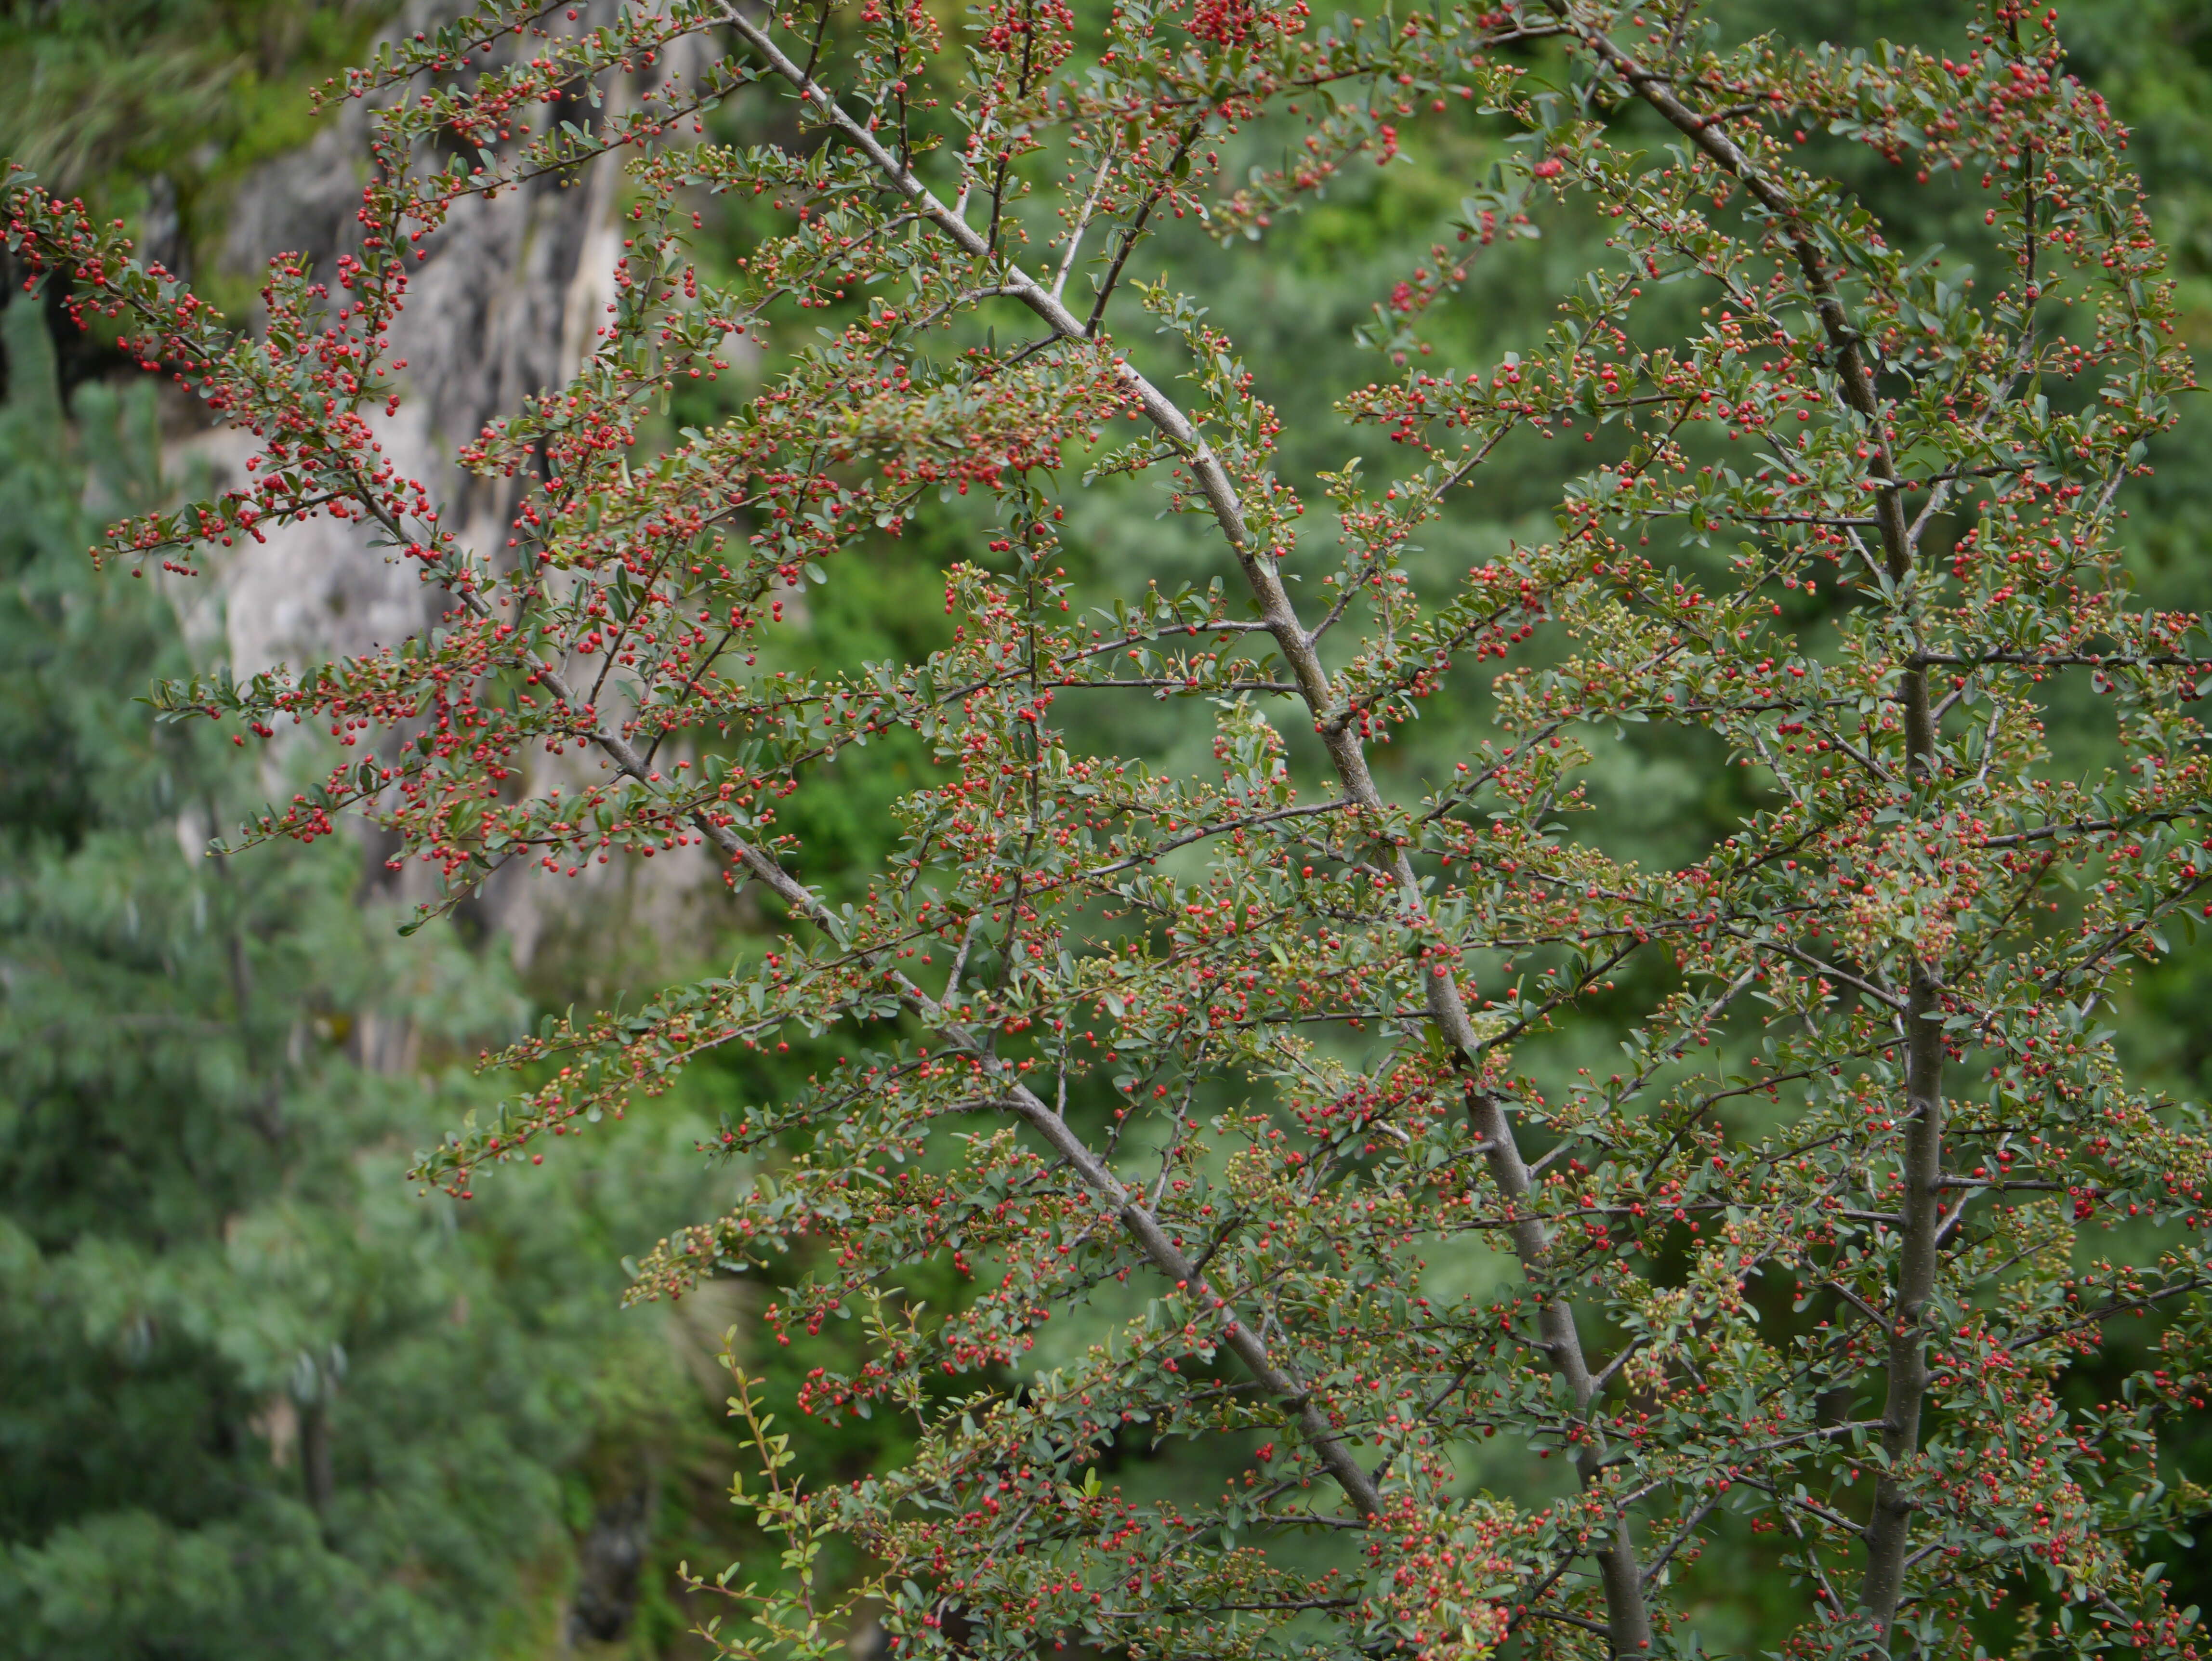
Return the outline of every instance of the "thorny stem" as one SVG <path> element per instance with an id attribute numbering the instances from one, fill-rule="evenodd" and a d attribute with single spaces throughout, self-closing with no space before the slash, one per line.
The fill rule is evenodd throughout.
<path id="1" fill-rule="evenodd" d="M 1544 1262 L 1551 1248 L 1551 1231 L 1540 1218 L 1522 1212 L 1534 1183 L 1516 1143 L 1510 1118 L 1494 1093 L 1478 1090 L 1469 1095 L 1469 1122 L 1492 1178 L 1514 1218 L 1510 1232 L 1516 1257 L 1532 1275 Z M 1651 1628 L 1644 1599 L 1645 1583 L 1624 1512 L 1615 1519 L 1609 1543 L 1595 1553 L 1608 1612 L 1607 1637 L 1614 1655 L 1632 1655 L 1649 1650 Z M 1596 1393 L 1571 1302 L 1556 1290 L 1545 1296 L 1537 1317 L 1542 1349 L 1571 1394 L 1577 1419 L 1587 1423 Z M 1429 1000 L 1431 1017 L 1463 1055 L 1475 1041 L 1457 989 L 1446 975 L 1431 972 Z M 1586 1485 L 1598 1481 L 1605 1451 L 1602 1443 L 1591 1437 L 1577 1442 L 1575 1462 L 1578 1477 Z M 1454 1010 L 1467 1037 L 1463 1042 L 1447 1024 Z M 1449 987 L 1449 1001 L 1437 994 L 1439 979 Z"/>
<path id="2" fill-rule="evenodd" d="M 1886 1651 L 1902 1595 L 1912 1510 L 1902 1469 L 1917 1451 L 1920 1418 L 1929 1384 L 1926 1323 L 1939 1264 L 1942 1206 L 1938 1187 L 1942 1165 L 1942 1029 L 1938 977 L 1915 952 L 1904 1009 L 1907 1123 L 1898 1286 L 1889 1318 L 1882 1443 L 1886 1457 L 1866 1534 L 1867 1560 L 1859 1605 Z M 1723 125 L 1682 104 L 1666 78 L 1643 68 L 1600 30 L 1577 29 L 1586 44 L 1650 106 L 1740 181 L 1762 208 L 1775 216 L 1790 242 L 1837 364 L 1839 392 L 1863 423 L 1874 456 L 1876 508 L 1886 572 L 1893 584 L 1903 586 L 1913 574 L 1915 550 L 1872 373 L 1816 243 L 1803 227 L 1795 204 L 1728 136 Z M 1924 789 L 1934 776 L 1936 745 L 1924 654 L 1915 630 L 1914 651 L 1903 667 L 1901 692 L 1909 786 Z M 1566 0 L 1547 0 L 1554 12 L 1567 18 Z"/>
<path id="3" fill-rule="evenodd" d="M 1129 1234 L 1161 1274 L 1182 1284 L 1196 1307 L 1227 1312 L 1223 1341 L 1265 1389 L 1291 1406 L 1299 1427 L 1323 1464 L 1364 1516 L 1373 1516 L 1382 1509 L 1379 1493 L 1304 1386 L 1274 1361 L 1261 1336 L 1236 1317 L 1147 1208 L 1083 1142 L 1054 1108 L 1018 1080 L 1012 1083 L 1005 1105 L 1030 1123 L 1099 1197 L 1112 1208 Z M 820 927 L 832 921 L 828 907 L 769 855 L 702 812 L 693 822 L 704 836 L 773 890 L 795 914 Z M 988 1070 L 999 1070 L 987 1044 L 902 972 L 893 970 L 886 975 L 904 1002 L 954 1046 L 984 1060 Z M 643 782 L 650 769 L 646 758 L 618 733 L 598 731 L 592 737 L 620 770 Z M 574 708 L 575 697 L 556 669 L 539 660 L 539 674 L 550 691 Z M 481 614 L 488 609 L 479 595 L 467 589 L 463 599 Z"/>
<path id="4" fill-rule="evenodd" d="M 1235 484 L 1203 437 L 1176 404 L 1124 360 L 1114 370 L 1192 472 L 1316 721 L 1342 792 L 1358 812 L 1379 817 L 1386 811 L 1358 734 L 1332 721 L 1334 688 L 1269 556 L 1253 546 Z M 779 48 L 767 33 L 726 0 L 723 13 L 742 38 L 930 221 L 974 258 L 992 258 L 991 244 L 953 213 Z M 1380 1495 L 1314 1406 L 1239 1324 L 1229 1343 L 1271 1390 L 1299 1400 L 1301 1422 L 1323 1462 L 1364 1512 L 1378 1512 Z M 1607 1599 L 1609 1642 L 1615 1654 L 1635 1654 L 1650 1649 L 1650 1626 L 1626 1518 L 1616 1519 L 1611 1543 L 1595 1552 Z M 1492 1178 L 1516 1212 L 1534 1187 L 1506 1113 L 1494 1098 L 1479 1092 L 1474 1098 L 1477 1133 Z M 1539 1316 L 1546 1354 L 1568 1389 L 1578 1416 L 1587 1417 L 1595 1394 L 1571 1306 L 1553 1296 Z M 1484 1050 L 1449 965 L 1430 961 L 1422 969 L 1431 1023 L 1465 1066 L 1477 1067 Z M 1122 1207 L 1118 1184 L 1043 1103 L 1018 1089 L 1013 1104 L 1102 1195 Z M 1063 339 L 1085 341 L 1091 331 L 1048 289 L 1008 262 L 1000 280 L 1003 292 L 1020 300 Z M 1179 1280 L 1188 1279 L 1188 1263 L 1140 1207 L 1127 1205 L 1123 1220 L 1154 1262 Z M 1425 922 L 1428 907 L 1409 855 L 1397 849 L 1391 871 L 1409 923 Z M 1513 1225 L 1514 1247 L 1526 1270 L 1537 1274 L 1550 1244 L 1547 1229 L 1533 1217 Z M 1599 1451 L 1586 1444 L 1577 1464 L 1593 1477 Z"/>

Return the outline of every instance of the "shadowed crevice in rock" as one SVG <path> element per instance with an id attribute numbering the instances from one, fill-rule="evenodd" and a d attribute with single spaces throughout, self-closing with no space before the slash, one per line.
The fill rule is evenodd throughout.
<path id="1" fill-rule="evenodd" d="M 569 1641 L 608 1642 L 621 1637 L 628 1628 L 638 1603 L 641 1573 L 650 1545 L 653 1486 L 649 1477 L 641 1477 L 631 1488 L 599 1506 L 579 1545 L 577 1579 L 569 1609 Z"/>

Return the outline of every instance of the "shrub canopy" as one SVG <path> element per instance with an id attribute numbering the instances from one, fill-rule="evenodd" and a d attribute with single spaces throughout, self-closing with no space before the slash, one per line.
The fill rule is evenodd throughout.
<path id="1" fill-rule="evenodd" d="M 956 29 L 921 5 L 775 12 L 690 0 L 595 18 L 503 0 L 386 49 L 343 88 L 380 109 L 357 246 L 327 284 L 298 259 L 271 262 L 264 327 L 241 334 L 73 204 L 16 186 L 9 244 L 261 446 L 248 478 L 210 500 L 117 526 L 111 553 L 191 573 L 204 549 L 327 514 L 451 597 L 442 625 L 368 657 L 167 685 L 171 716 L 326 726 L 347 759 L 248 830 L 313 839 L 362 813 L 461 897 L 510 864 L 562 872 L 701 844 L 789 921 L 778 949 L 628 1011 L 556 1021 L 508 1056 L 528 1087 L 420 1157 L 418 1177 L 465 1198 L 495 1166 L 531 1163 L 713 1050 L 830 1034 L 842 1054 L 788 1098 L 732 1107 L 714 1152 L 759 1170 L 742 1206 L 660 1243 L 636 1273 L 647 1299 L 809 1251 L 771 1330 L 860 1322 L 863 1359 L 805 1380 L 805 1412 L 910 1418 L 915 1457 L 856 1480 L 802 1470 L 745 1388 L 768 1484 L 741 1488 L 798 1572 L 714 1630 L 730 1655 L 828 1655 L 864 1599 L 902 1652 L 1025 1653 L 1068 1643 L 1149 1656 L 1692 1652 L 1669 1575 L 1731 1515 L 1780 1536 L 1807 1601 L 1785 1652 L 1854 1654 L 1970 1646 L 1978 1609 L 2008 1604 L 2025 1652 L 2196 1653 L 2148 1563 L 2203 1497 L 2160 1475 L 2160 1416 L 2204 1404 L 2207 1140 L 2201 1114 L 2131 1084 L 2102 1021 L 2129 961 L 2160 956 L 2205 900 L 2203 622 L 2140 605 L 2125 573 L 2124 490 L 2191 380 L 2118 120 L 2067 70 L 2051 11 L 2001 5 L 1943 55 L 1729 40 L 1685 0 L 1385 10 L 1363 19 L 1237 0 L 1079 15 L 1052 0 L 992 0 Z M 466 544 L 377 440 L 406 380 L 386 343 L 413 260 L 456 204 L 620 149 L 633 186 L 611 299 L 580 374 L 477 435 L 461 459 L 508 491 L 505 546 Z M 1144 275 L 1146 240 L 1182 219 L 1264 260 L 1273 224 L 1427 122 L 1480 130 L 1498 160 L 1374 314 L 1379 379 L 1334 401 L 1256 384 L 1238 357 L 1242 318 Z M 847 674 L 795 666 L 776 632 L 803 595 L 921 525 L 953 527 L 943 648 Z M 1572 817 L 1602 752 L 1682 733 L 1741 795 L 1734 835 L 1666 867 L 1624 860 Z M 1553 326 L 1494 364 L 1444 362 L 1422 334 L 1427 310 L 1551 222 L 1598 226 L 1604 257 L 1561 297 Z M 777 804 L 838 786 L 838 757 L 874 742 L 912 757 L 896 855 L 848 901 L 811 887 Z M 1547 444 L 1587 446 L 1548 540 L 1442 569 L 1422 540 Z M 1825 162 L 1856 146 L 1984 210 L 1973 265 L 1909 244 Z M 1066 516 L 1103 497 L 1203 530 L 1214 575 L 1178 586 L 1176 560 L 1072 576 Z M 759 337 L 829 319 L 735 417 L 641 454 L 652 408 Z M 1133 1492 L 1099 1474 L 1118 1448 L 1194 1434 L 1249 1438 L 1252 1457 L 1224 1491 Z M 1432 693 L 1483 682 L 1486 722 L 1433 777 L 1382 764 Z M 686 252 L 703 194 L 766 198 L 778 223 L 721 287 Z M 2062 772 L 2045 742 L 2052 686 L 2086 678 L 2108 708 L 2112 766 Z M 1576 1009 L 1608 1019 L 1626 1058 L 1547 1088 L 1516 1057 Z M 694 143 L 722 100 L 776 102 L 775 143 Z M 690 67 L 632 108 L 593 107 L 598 79 L 653 58 Z M 1475 1489 L 1471 1450 L 1499 1433 L 1533 1454 L 1521 1486 Z M 2157 1317 L 2151 1366 L 2099 1369 L 2112 1323 Z M 868 1573 L 840 1593 L 811 1571 L 830 1534 L 863 1548 Z M 1342 427 L 1340 464 L 1309 478 L 1279 462 L 1291 424 L 1305 452 Z M 915 1275 L 948 1260 L 975 1289 L 945 1309 L 914 1296 Z"/>

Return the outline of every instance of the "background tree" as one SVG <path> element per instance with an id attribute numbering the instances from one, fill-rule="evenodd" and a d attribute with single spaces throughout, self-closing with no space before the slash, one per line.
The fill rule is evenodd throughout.
<path id="1" fill-rule="evenodd" d="M 39 307 L 20 300 L 0 314 L 8 348 L 8 403 L 0 415 L 0 777 L 6 793 L 0 976 L 0 1654 L 33 1658 L 284 1656 L 315 1647 L 355 1656 L 478 1657 L 544 1621 L 516 1584 L 558 1577 L 550 1556 L 568 1527 L 592 1542 L 602 1506 L 679 1491 L 702 1446 L 694 1390 L 662 1330 L 619 1318 L 610 1238 L 634 1235 L 704 1198 L 697 1175 L 649 1141 L 470 1220 L 414 1202 L 395 1183 L 407 1143 L 481 1094 L 456 1065 L 471 1046 L 518 1028 L 513 979 L 445 940 L 436 949 L 396 952 L 386 915 L 356 904 L 361 862 L 341 844 L 221 864 L 203 857 L 207 833 L 257 799 L 257 764 L 209 727 L 150 725 L 129 689 L 190 664 L 169 599 L 146 583 L 102 580 L 84 557 L 100 522 L 85 506 L 87 471 L 100 511 L 117 511 L 159 491 L 151 387 L 79 389 L 76 440 L 64 419 Z M 632 1566 L 598 1591 L 680 1628 L 659 1584 Z"/>
<path id="2" fill-rule="evenodd" d="M 533 39 L 534 12 L 422 37 L 355 87 L 432 86 L 392 111 L 337 312 L 297 265 L 272 273 L 269 351 L 242 346 L 66 204 L 20 196 L 16 239 L 269 444 L 259 484 L 123 528 L 118 546 L 165 557 L 319 510 L 363 517 L 459 602 L 439 637 L 322 672 L 180 686 L 171 709 L 396 728 L 405 739 L 259 823 L 312 839 L 361 805 L 465 890 L 507 860 L 555 866 L 704 837 L 819 933 L 625 1018 L 550 1030 L 516 1054 L 543 1085 L 423 1161 L 453 1192 L 720 1048 L 830 1036 L 836 1062 L 725 1124 L 722 1146 L 781 1165 L 729 1219 L 673 1238 L 641 1282 L 671 1291 L 803 1239 L 817 1265 L 769 1315 L 796 1330 L 858 1310 L 872 1342 L 800 1390 L 809 1409 L 910 1413 L 920 1444 L 902 1470 L 760 1501 L 802 1543 L 826 1526 L 866 1548 L 898 1641 L 1021 1649 L 1063 1633 L 1162 1652 L 1293 1646 L 1668 1645 L 1671 1572 L 1734 1516 L 1777 1537 L 1817 1603 L 1793 1646 L 1963 1641 L 1978 1601 L 2002 1600 L 2039 1643 L 2186 1648 L 2185 1626 L 2130 1560 L 2202 1500 L 2160 1482 L 2153 1421 L 2202 1402 L 2202 1143 L 2191 1115 L 2129 1086 L 2095 1018 L 2121 952 L 2156 954 L 2199 891 L 2198 624 L 2128 599 L 2114 506 L 2187 376 L 2115 123 L 2063 70 L 2039 13 L 1987 20 L 1948 58 L 1730 48 L 1668 7 L 1313 23 L 1301 10 L 1161 16 L 1121 9 L 1088 78 L 1054 78 L 1077 44 L 1066 15 L 994 13 L 957 67 L 918 11 L 845 31 L 691 8 Z M 577 385 L 483 436 L 474 462 L 520 478 L 512 560 L 464 548 L 374 456 L 379 336 L 402 292 L 404 251 L 459 193 L 658 132 L 747 81 L 781 77 L 827 139 L 649 160 L 608 344 Z M 1141 232 L 1173 215 L 1256 234 L 1332 176 L 1455 106 L 1526 141 L 1380 305 L 1370 341 L 1394 371 L 1340 404 L 1405 449 L 1371 484 L 1353 464 L 1297 485 L 1229 338 L 1169 286 L 1128 286 L 1166 339 L 1134 362 L 1102 331 Z M 948 574 L 953 642 L 916 664 L 805 676 L 772 642 L 792 586 L 919 518 L 932 494 L 971 499 L 976 560 Z M 1558 824 L 1598 745 L 1666 723 L 1675 753 L 1739 767 L 1729 838 L 1653 867 Z M 908 843 L 851 904 L 832 907 L 780 863 L 774 804 L 867 739 L 903 743 L 926 782 L 899 805 Z M 1088 582 L 1121 602 L 1081 624 L 1063 542 L 1079 455 L 1093 485 L 1153 472 L 1249 593 Z M 1511 269 L 1539 216 L 1613 247 L 1527 355 L 1443 374 L 1419 320 L 1475 256 Z M 829 306 L 887 284 L 739 415 L 634 468 L 639 414 L 785 305 Z M 1788 157 L 1820 133 L 1987 196 L 1973 283 Z M 1555 435 L 1595 446 L 1546 544 L 1444 564 L 1452 492 L 1486 466 L 1538 475 Z M 742 50 L 599 139 L 516 117 L 564 85 L 720 20 Z M 1113 1492 L 1079 1474 L 1126 1442 L 1204 1431 L 1266 1442 L 1225 1496 Z M 1370 762 L 1425 700 L 1519 648 L 1486 704 L 1498 734 L 1424 780 Z M 797 218 L 720 292 L 678 252 L 694 192 L 750 189 Z M 2126 771 L 2082 778 L 2049 764 L 2045 680 L 2077 667 L 2112 704 Z M 1054 730 L 1060 694 L 1103 688 L 1215 703 L 1210 752 L 1128 717 Z M 1521 1061 L 1579 1007 L 1628 1038 L 1625 1070 L 1548 1085 Z M 1469 1493 L 1464 1462 L 1496 1429 L 1575 1466 L 1576 1487 Z M 2066 1358 L 2144 1309 L 2183 1311 L 2124 1384 Z M 513 800 L 526 753 L 585 745 L 606 759 L 604 784 Z M 1218 185 L 1222 158 L 1273 117 L 1310 157 Z M 414 167 L 405 146 L 441 131 L 479 143 L 481 173 Z M 945 1261 L 982 1287 L 947 1312 L 913 1296 L 924 1265 Z M 441 84 L 512 21 L 533 56 Z M 1297 549 L 1308 502 L 1340 532 L 1335 571 Z M 1019 306 L 1040 335 L 1004 346 L 963 319 Z M 798 1607 L 770 1603 L 766 1634 L 819 1648 Z M 1054 1315 L 1054 1370 L 1014 1385 Z M 1194 558 L 1171 520 L 1152 572 Z M 1096 305 L 1066 301 L 1088 247 Z M 1305 704 L 1278 733 L 1256 698 Z M 1689 535 L 1667 571 L 1640 550 Z"/>

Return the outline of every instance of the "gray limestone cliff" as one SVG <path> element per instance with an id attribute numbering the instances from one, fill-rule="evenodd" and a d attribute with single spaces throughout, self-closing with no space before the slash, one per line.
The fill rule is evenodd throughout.
<path id="1" fill-rule="evenodd" d="M 565 383 L 581 362 L 608 301 L 620 240 L 615 223 L 623 181 L 619 159 L 605 158 L 576 179 L 538 178 L 488 199 L 464 198 L 425 246 L 392 332 L 392 356 L 405 362 L 398 412 L 378 422 L 380 441 L 400 473 L 428 484 L 447 524 L 475 549 L 501 550 L 515 505 L 516 483 L 472 477 L 453 463 L 455 451 L 528 397 Z M 215 588 L 182 593 L 204 645 L 241 675 L 371 650 L 431 625 L 449 605 L 444 593 L 422 583 L 416 569 L 374 549 L 359 523 L 317 518 L 228 551 L 211 566 Z M 357 210 L 366 175 L 370 107 L 351 101 L 333 111 L 306 148 L 267 164 L 242 181 L 234 196 L 220 257 L 230 271 L 257 276 L 277 252 L 306 255 L 321 272 L 358 246 Z M 614 922 L 682 952 L 705 944 L 701 904 L 720 891 L 704 856 L 697 849 L 636 870 L 594 867 L 591 879 L 559 885 L 500 877 L 477 902 L 481 919 L 526 964 L 551 932 L 605 935 Z M 253 447 L 249 435 L 214 428 L 180 439 L 173 459 L 222 477 L 239 473 Z M 603 88 L 604 105 L 550 106 L 539 119 L 589 124 L 631 104 L 653 82 L 633 78 Z M 379 879 L 386 891 L 412 900 L 426 891 L 405 874 Z M 416 3 L 398 27 L 412 30 L 447 7 Z M 547 772 L 596 765 L 574 755 L 532 761 Z M 589 27 L 608 1 L 598 0 L 571 27 Z"/>

